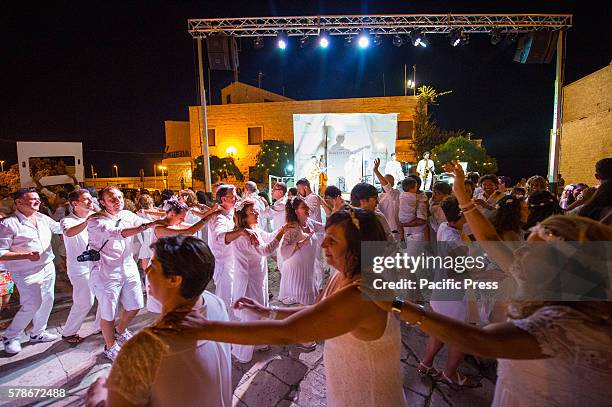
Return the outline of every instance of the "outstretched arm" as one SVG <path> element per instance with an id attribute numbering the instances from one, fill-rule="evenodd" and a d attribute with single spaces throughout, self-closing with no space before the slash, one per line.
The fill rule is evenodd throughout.
<path id="1" fill-rule="evenodd" d="M 383 187 L 388 184 L 388 182 L 384 177 L 382 173 L 380 173 L 379 168 L 381 162 L 380 158 L 376 158 L 374 161 L 374 165 L 373 169 L 374 173 Z"/>
<path id="2" fill-rule="evenodd" d="M 380 316 L 382 311 L 373 302 L 364 301 L 356 285 L 350 285 L 314 305 L 305 307 L 300 311 L 282 320 L 275 320 L 244 322 L 203 321 L 201 326 L 187 331 L 181 331 L 180 335 L 198 339 L 203 339 L 240 344 L 287 344 L 329 339 L 354 330 L 360 327 L 371 326 L 372 319 Z"/>

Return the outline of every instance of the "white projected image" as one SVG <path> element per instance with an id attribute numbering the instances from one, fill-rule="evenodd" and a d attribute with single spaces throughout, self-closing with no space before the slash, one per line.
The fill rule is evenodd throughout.
<path id="1" fill-rule="evenodd" d="M 308 178 L 314 191 L 318 191 L 321 171 L 327 175 L 327 185 L 336 185 L 344 192 L 349 192 L 356 183 L 363 182 L 373 183 L 373 160 L 378 157 L 385 164 L 395 150 L 397 114 L 352 113 L 348 114 L 328 114 L 306 114 L 294 115 L 295 179 Z"/>

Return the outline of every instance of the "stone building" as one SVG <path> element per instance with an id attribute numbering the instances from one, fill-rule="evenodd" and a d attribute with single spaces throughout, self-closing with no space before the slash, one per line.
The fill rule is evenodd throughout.
<path id="1" fill-rule="evenodd" d="M 293 145 L 293 114 L 330 113 L 398 113 L 398 132 L 396 146 L 398 160 L 412 163 L 416 161 L 410 146 L 414 131 L 413 119 L 417 98 L 413 96 L 402 96 L 298 101 L 239 82 L 235 82 L 222 90 L 222 104 L 207 106 L 208 124 L 209 154 L 221 157 L 233 156 L 236 164 L 247 179 L 254 170 L 255 160 L 263 140 L 280 140 Z M 189 106 L 189 122 L 166 121 L 166 149 L 162 166 L 167 167 L 169 187 L 176 190 L 180 185 L 182 177 L 184 185 L 191 186 L 194 159 L 203 153 L 200 141 L 200 130 L 203 126 L 200 106 Z M 194 180 L 193 187 L 202 188 L 203 184 Z"/>
<path id="2" fill-rule="evenodd" d="M 612 157 L 612 64 L 611 64 L 564 87 L 563 95 L 564 99 L 563 104 L 562 128 L 560 150 L 560 172 L 567 183 L 585 182 L 590 185 L 597 183 L 594 174 L 594 165 L 601 158 Z"/>

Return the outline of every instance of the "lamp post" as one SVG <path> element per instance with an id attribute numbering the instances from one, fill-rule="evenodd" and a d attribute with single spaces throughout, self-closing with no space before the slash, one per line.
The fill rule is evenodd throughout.
<path id="1" fill-rule="evenodd" d="M 0 160 L 0 165 L 1 167 L 0 171 L 3 172 L 4 172 L 4 162 L 5 162 L 4 160 Z"/>
<path id="2" fill-rule="evenodd" d="M 113 166 L 115 170 L 115 174 L 117 179 L 117 183 L 119 181 L 118 178 L 119 178 L 118 171 L 118 167 L 117 165 L 113 165 Z"/>
<path id="3" fill-rule="evenodd" d="M 154 189 L 157 189 L 157 166 L 154 162 Z"/>
<path id="4" fill-rule="evenodd" d="M 158 167 L 161 171 L 162 178 L 164 185 L 164 189 L 166 189 L 168 188 L 167 183 L 168 185 L 167 175 L 167 171 L 166 172 L 166 177 L 164 177 L 164 170 L 167 170 L 167 168 L 167 167 L 160 165 Z"/>

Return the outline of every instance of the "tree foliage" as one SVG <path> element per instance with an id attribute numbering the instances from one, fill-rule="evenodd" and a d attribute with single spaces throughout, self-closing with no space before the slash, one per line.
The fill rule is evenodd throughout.
<path id="1" fill-rule="evenodd" d="M 18 164 L 14 164 L 6 171 L 0 173 L 0 186 L 4 186 L 8 187 L 9 191 L 14 191 L 20 188 L 20 181 L 19 168 Z"/>
<path id="2" fill-rule="evenodd" d="M 454 160 L 468 162 L 468 171 L 475 171 L 483 175 L 497 172 L 497 163 L 495 159 L 487 155 L 486 149 L 477 142 L 464 136 L 457 136 L 451 137 L 444 143 L 434 148 L 432 152 L 432 157 L 436 166 L 436 172 L 440 173 L 444 164 Z"/>
<path id="3" fill-rule="evenodd" d="M 287 169 L 288 164 L 292 164 L 294 160 L 293 144 L 289 144 L 278 140 L 264 140 L 262 143 L 261 148 L 256 157 L 256 161 L 255 165 L 257 169 L 260 169 L 266 173 L 266 175 L 270 174 L 278 176 L 282 176 L 289 175 Z"/>
<path id="4" fill-rule="evenodd" d="M 226 180 L 231 176 L 235 177 L 238 181 L 244 181 L 244 176 L 240 170 L 236 165 L 232 157 L 227 157 L 221 158 L 212 154 L 210 157 L 210 162 L 211 178 L 214 180 L 218 178 L 222 181 Z M 193 176 L 196 180 L 203 181 L 204 179 L 203 156 L 197 156 L 194 161 L 194 167 Z"/>

